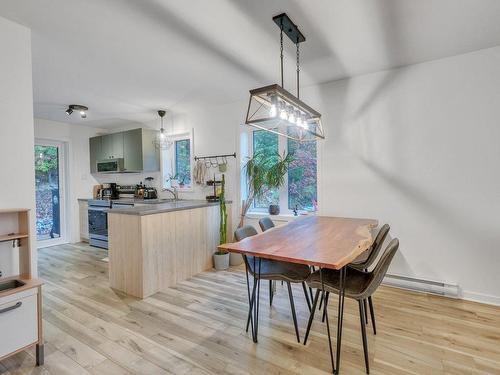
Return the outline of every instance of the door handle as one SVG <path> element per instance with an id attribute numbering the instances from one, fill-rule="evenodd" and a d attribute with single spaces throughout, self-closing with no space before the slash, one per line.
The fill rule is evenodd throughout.
<path id="1" fill-rule="evenodd" d="M 22 303 L 23 302 L 18 302 L 14 305 L 0 310 L 0 314 L 17 309 L 17 308 L 21 307 Z"/>

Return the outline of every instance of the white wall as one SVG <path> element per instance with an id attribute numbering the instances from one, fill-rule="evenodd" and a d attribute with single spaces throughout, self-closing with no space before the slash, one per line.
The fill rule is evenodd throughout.
<path id="1" fill-rule="evenodd" d="M 67 221 L 68 227 L 67 240 L 70 242 L 77 242 L 80 240 L 79 229 L 79 213 L 78 198 L 92 198 L 92 187 L 99 182 L 90 174 L 89 138 L 98 134 L 102 134 L 104 130 L 85 126 L 57 122 L 41 119 L 35 119 L 34 123 L 35 133 L 35 138 L 40 139 L 62 141 L 67 145 L 67 170 L 66 177 L 68 193 L 67 212 Z"/>
<path id="2" fill-rule="evenodd" d="M 500 207 L 500 176 L 498 172 L 500 157 L 500 46 L 472 53 L 350 79 L 303 90 L 303 97 L 323 111 L 327 137 L 321 149 L 319 198 L 321 213 L 327 215 L 372 217 L 391 224 L 391 235 L 400 238 L 401 248 L 390 273 L 426 279 L 458 283 L 465 298 L 500 303 L 500 253 L 498 249 L 500 238 L 498 211 Z"/>
<path id="3" fill-rule="evenodd" d="M 301 97 L 323 114 L 326 138 L 319 146 L 319 214 L 327 215 L 376 218 L 391 225 L 391 235 L 400 239 L 401 248 L 391 268 L 390 273 L 459 284 L 464 298 L 500 304 L 500 264 L 498 211 L 500 207 L 500 176 L 498 170 L 500 158 L 500 46 L 472 53 L 302 89 Z M 206 153 L 223 146 L 220 151 L 231 152 L 238 142 L 233 130 L 243 121 L 247 103 L 239 102 L 194 115 L 189 123 L 198 125 L 202 141 L 196 153 Z"/>
<path id="4" fill-rule="evenodd" d="M 32 260 L 32 271 L 36 276 L 36 241 L 34 221 L 35 217 L 34 168 L 33 119 L 32 75 L 31 56 L 31 38 L 29 29 L 0 17 L 0 49 L 1 53 L 0 64 L 0 173 L 1 177 L 0 186 L 0 208 L 31 208 L 31 227 L 32 235 L 30 239 L 33 253 Z M 17 262 L 13 260 L 15 254 L 9 250 L 11 243 L 2 243 L 0 247 L 0 269 L 7 275 L 17 272 Z"/>

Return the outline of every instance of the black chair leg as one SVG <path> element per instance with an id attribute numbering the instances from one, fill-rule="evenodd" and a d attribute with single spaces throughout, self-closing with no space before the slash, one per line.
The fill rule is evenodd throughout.
<path id="1" fill-rule="evenodd" d="M 329 298 L 329 294 L 331 293 L 327 292 L 326 293 L 324 305 L 323 312 L 322 322 L 325 322 L 326 315 L 326 311 Z"/>
<path id="2" fill-rule="evenodd" d="M 374 333 L 376 336 L 376 326 L 374 310 L 372 299 L 371 295 L 368 299 L 369 304 L 370 312 L 372 323 Z"/>
<path id="3" fill-rule="evenodd" d="M 363 299 L 358 301 L 359 307 L 360 321 L 361 325 L 361 329 L 363 345 L 364 355 L 365 361 L 366 373 L 369 374 L 369 364 L 368 347 L 366 333 L 366 328 L 365 315 Z"/>
<path id="4" fill-rule="evenodd" d="M 365 323 L 368 324 L 368 313 L 367 300 L 365 299 L 363 299 L 363 304 L 365 316 Z"/>
<path id="5" fill-rule="evenodd" d="M 287 282 L 288 291 L 289 295 L 290 302 L 292 314 L 297 340 L 300 344 L 300 339 L 299 334 L 297 321 L 294 303 L 292 290 L 290 282 Z"/>
<path id="6" fill-rule="evenodd" d="M 273 298 L 273 281 L 271 280 L 269 280 L 269 288 L 270 302 L 270 306 L 272 306 Z"/>
<path id="7" fill-rule="evenodd" d="M 305 282 L 302 282 L 302 286 L 303 288 L 306 301 L 306 302 L 308 306 L 309 311 L 311 312 L 311 303 L 309 298 L 309 294 L 307 290 L 307 288 Z"/>
<path id="8" fill-rule="evenodd" d="M 325 295 L 324 297 L 324 292 L 322 292 L 320 302 L 318 309 L 320 311 L 322 307 L 324 299 Z"/>

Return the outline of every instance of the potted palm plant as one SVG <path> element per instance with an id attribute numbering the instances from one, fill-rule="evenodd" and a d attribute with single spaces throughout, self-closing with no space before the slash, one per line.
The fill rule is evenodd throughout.
<path id="1" fill-rule="evenodd" d="M 223 244 L 227 242 L 227 212 L 225 198 L 225 177 L 223 173 L 221 181 L 221 190 L 219 196 L 220 218 L 220 224 L 219 228 L 220 236 L 220 244 Z M 222 250 L 218 250 L 213 256 L 214 262 L 214 266 L 216 270 L 224 270 L 228 268 L 230 260 L 230 254 L 227 252 Z"/>
<path id="2" fill-rule="evenodd" d="M 278 152 L 267 154 L 261 152 L 256 154 L 248 160 L 244 168 L 247 181 L 247 197 L 242 203 L 242 208 L 239 227 L 244 226 L 244 218 L 254 200 L 264 197 L 269 191 L 277 190 L 283 186 L 285 182 L 285 176 L 288 170 L 290 164 L 293 160 L 293 156 L 289 154 L 280 155 Z"/>

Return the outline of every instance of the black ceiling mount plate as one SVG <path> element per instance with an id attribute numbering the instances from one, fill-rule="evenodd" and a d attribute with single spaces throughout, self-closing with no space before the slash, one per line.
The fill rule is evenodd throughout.
<path id="1" fill-rule="evenodd" d="M 293 23 L 286 13 L 281 14 L 273 17 L 273 20 L 280 28 L 283 27 L 283 32 L 291 39 L 293 43 L 297 44 L 305 41 L 306 40 L 304 36 L 300 31 L 297 26 Z"/>

